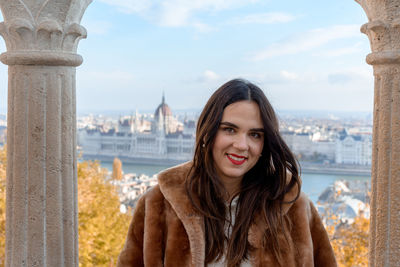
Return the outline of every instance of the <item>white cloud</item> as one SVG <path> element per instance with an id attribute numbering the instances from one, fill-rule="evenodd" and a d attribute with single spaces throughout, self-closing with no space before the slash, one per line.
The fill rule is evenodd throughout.
<path id="1" fill-rule="evenodd" d="M 299 75 L 298 77 L 298 74 L 284 70 L 283 69 L 280 73 L 281 77 L 282 77 L 287 80 L 294 80 L 298 79 Z"/>
<path id="2" fill-rule="evenodd" d="M 197 13 L 219 11 L 248 5 L 260 1 L 258 0 L 99 0 L 102 2 L 115 7 L 121 12 L 131 14 L 136 14 L 162 26 L 171 27 L 193 26 L 196 27 L 196 23 L 192 22 Z"/>
<path id="3" fill-rule="evenodd" d="M 167 1 L 163 3 L 159 18 L 159 23 L 164 26 L 174 27 L 183 26 L 187 24 L 188 24 L 190 16 L 192 11 L 190 7 L 188 6 L 180 5 L 176 5 L 171 1 Z"/>
<path id="4" fill-rule="evenodd" d="M 286 23 L 295 20 L 296 17 L 292 15 L 287 13 L 276 12 L 273 12 L 269 13 L 265 13 L 251 14 L 246 16 L 240 17 L 235 18 L 228 22 L 228 24 L 269 24 L 282 23 Z"/>
<path id="5" fill-rule="evenodd" d="M 203 82 L 212 82 L 216 81 L 220 79 L 220 75 L 210 70 L 205 70 L 201 76 L 199 77 L 198 81 Z"/>
<path id="6" fill-rule="evenodd" d="M 359 29 L 359 25 L 337 25 L 327 28 L 320 28 L 311 30 L 304 33 L 299 34 L 293 37 L 271 45 L 265 49 L 261 51 L 255 53 L 250 59 L 255 61 L 259 61 L 278 56 L 291 55 L 311 50 L 335 40 L 356 37 L 360 35 Z"/>

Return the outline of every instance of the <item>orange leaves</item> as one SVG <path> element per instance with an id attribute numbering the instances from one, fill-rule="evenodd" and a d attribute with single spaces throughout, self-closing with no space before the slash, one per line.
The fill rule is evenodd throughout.
<path id="1" fill-rule="evenodd" d="M 107 182 L 107 171 L 101 167 L 98 162 L 85 161 L 78 164 L 78 196 L 79 218 L 79 256 L 80 266 L 114 266 L 124 243 L 130 219 L 128 215 L 120 213 L 120 202 L 114 186 Z"/>
<path id="2" fill-rule="evenodd" d="M 6 149 L 1 147 L 0 152 L 0 266 L 4 266 L 5 256 L 5 235 L 6 205 L 6 196 L 5 192 L 6 188 Z"/>
<path id="3" fill-rule="evenodd" d="M 337 216 L 331 215 L 329 218 L 330 224 L 326 228 L 330 237 L 332 246 L 334 250 L 339 266 L 344 267 L 357 267 L 368 266 L 368 250 L 369 228 L 369 220 L 360 214 L 355 218 L 353 223 L 342 223 Z"/>

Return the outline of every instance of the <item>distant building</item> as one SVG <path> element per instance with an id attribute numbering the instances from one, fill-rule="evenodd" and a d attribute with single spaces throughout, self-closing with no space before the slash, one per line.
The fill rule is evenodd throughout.
<path id="1" fill-rule="evenodd" d="M 84 157 L 89 157 L 111 159 L 118 156 L 122 160 L 140 163 L 163 164 L 183 162 L 191 159 L 194 151 L 195 135 L 193 129 L 196 126 L 194 121 L 179 122 L 173 115 L 170 108 L 166 103 L 163 95 L 161 104 L 156 109 L 150 130 L 144 127 L 145 123 L 137 114 L 128 118 L 120 118 L 117 129 L 110 129 L 104 132 L 101 128 L 91 129 L 81 129 L 78 136 L 80 145 L 82 149 Z M 189 127 L 186 131 L 184 126 Z"/>
<path id="2" fill-rule="evenodd" d="M 312 144 L 311 135 L 308 133 L 296 133 L 292 131 L 282 131 L 281 134 L 286 143 L 293 152 L 298 155 L 300 154 L 304 156 L 311 156 L 313 153 L 312 148 Z"/>
<path id="3" fill-rule="evenodd" d="M 319 140 L 321 141 L 316 141 L 312 142 L 312 149 L 313 153 L 315 153 L 326 156 L 326 159 L 332 161 L 336 160 L 335 159 L 335 156 L 336 142 L 331 140 Z"/>
<path id="4" fill-rule="evenodd" d="M 290 149 L 293 150 L 293 144 L 294 134 L 296 134 L 292 131 L 286 130 L 281 130 L 280 133 L 285 142 Z"/>
<path id="5" fill-rule="evenodd" d="M 293 147 L 292 149 L 297 152 L 295 153 L 301 154 L 305 156 L 311 156 L 313 153 L 312 148 L 312 144 L 311 135 L 308 133 L 296 133 L 293 137 Z"/>
<path id="6" fill-rule="evenodd" d="M 336 145 L 335 162 L 339 164 L 350 164 L 367 165 L 371 165 L 372 153 L 372 137 L 370 134 L 360 135 L 348 135 L 347 132 L 343 131 L 337 140 Z"/>

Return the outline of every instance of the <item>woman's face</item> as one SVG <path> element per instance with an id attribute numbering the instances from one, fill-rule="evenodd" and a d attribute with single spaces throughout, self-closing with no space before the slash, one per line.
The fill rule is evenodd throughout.
<path id="1" fill-rule="evenodd" d="M 257 104 L 253 101 L 244 100 L 230 104 L 224 110 L 221 122 L 215 138 L 212 154 L 213 154 L 214 165 L 219 176 L 224 184 L 235 182 L 240 182 L 244 175 L 257 163 L 262 151 L 264 143 L 264 131 L 259 108 Z"/>

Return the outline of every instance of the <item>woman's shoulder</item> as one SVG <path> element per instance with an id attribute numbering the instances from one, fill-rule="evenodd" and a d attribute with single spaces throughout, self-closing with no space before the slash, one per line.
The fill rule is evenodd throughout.
<path id="1" fill-rule="evenodd" d="M 162 187 L 167 186 L 172 186 L 175 184 L 181 184 L 185 181 L 188 174 L 192 166 L 192 162 L 190 161 L 189 161 L 173 167 L 166 169 L 162 171 L 157 175 L 158 177 L 158 182 Z"/>
<path id="2" fill-rule="evenodd" d="M 158 184 L 151 187 L 139 197 L 138 201 L 136 206 L 144 206 L 149 203 L 160 200 L 164 198 L 162 194 Z"/>
<path id="3" fill-rule="evenodd" d="M 292 205 L 288 211 L 289 215 L 297 217 L 302 217 L 307 220 L 310 221 L 316 218 L 317 217 L 319 218 L 318 212 L 315 207 L 314 205 L 307 195 L 303 192 L 301 192 L 298 198 Z"/>
<path id="4" fill-rule="evenodd" d="M 157 199 L 163 197 L 162 190 L 160 187 L 172 187 L 176 184 L 182 184 L 184 181 L 191 166 L 191 162 L 185 162 L 185 163 L 166 169 L 157 174 L 158 184 L 151 187 L 140 197 L 140 201 L 147 201 Z"/>
<path id="5" fill-rule="evenodd" d="M 172 167 L 163 171 L 158 174 L 158 184 L 148 189 L 139 199 L 136 206 L 136 209 L 144 209 L 144 207 L 156 205 L 157 206 L 166 204 L 163 202 L 166 200 L 173 206 L 180 206 L 180 202 L 187 202 L 186 198 L 184 182 L 191 167 L 191 162 L 187 162 L 180 165 Z"/>

